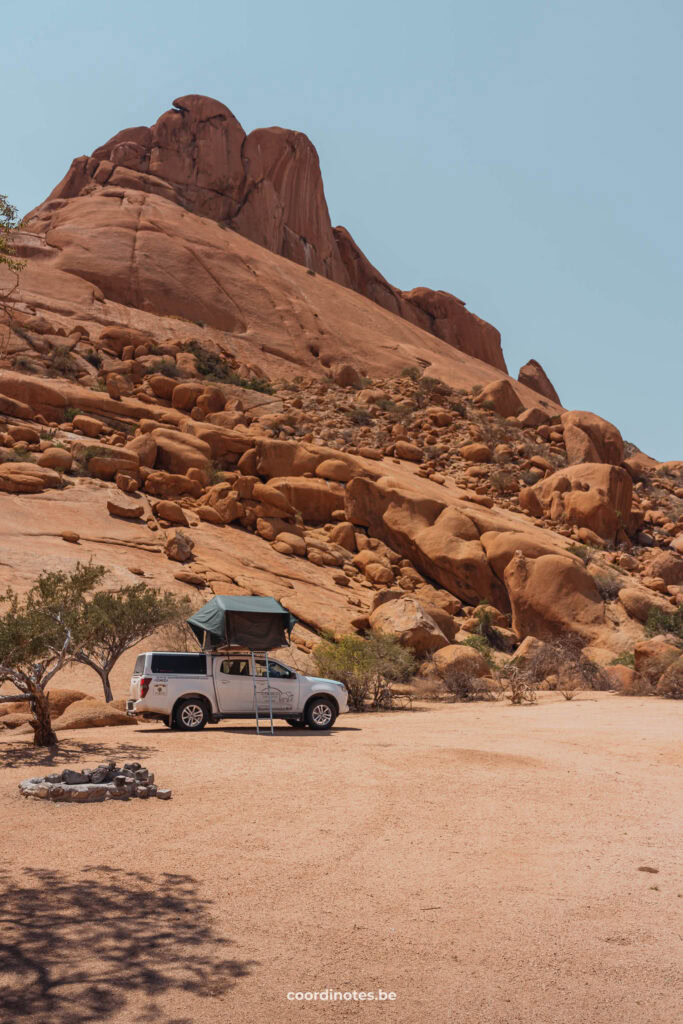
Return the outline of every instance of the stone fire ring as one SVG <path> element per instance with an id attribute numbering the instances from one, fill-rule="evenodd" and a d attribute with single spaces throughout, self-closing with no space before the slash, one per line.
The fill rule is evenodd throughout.
<path id="1" fill-rule="evenodd" d="M 137 763 L 118 768 L 115 763 L 100 765 L 92 771 L 76 771 L 69 769 L 42 777 L 30 778 L 19 783 L 19 789 L 22 795 L 29 798 L 55 801 L 88 803 L 109 800 L 127 800 L 131 798 L 147 798 L 170 799 L 172 795 L 171 789 L 161 789 L 154 784 L 154 775 Z"/>

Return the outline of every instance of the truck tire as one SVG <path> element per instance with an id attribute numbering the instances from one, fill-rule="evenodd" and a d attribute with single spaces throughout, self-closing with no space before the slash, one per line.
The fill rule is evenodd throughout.
<path id="1" fill-rule="evenodd" d="M 176 728 L 183 731 L 199 731 L 205 727 L 209 719 L 209 715 L 208 710 L 204 701 L 198 698 L 185 698 L 177 703 L 174 712 L 174 720 Z"/>
<path id="2" fill-rule="evenodd" d="M 305 714 L 305 723 L 313 730 L 318 731 L 329 730 L 333 725 L 338 713 L 335 703 L 329 697 L 321 696 L 310 700 L 306 707 Z"/>

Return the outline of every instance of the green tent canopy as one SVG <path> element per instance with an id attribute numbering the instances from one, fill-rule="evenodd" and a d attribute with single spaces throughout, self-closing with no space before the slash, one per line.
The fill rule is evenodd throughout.
<path id="1" fill-rule="evenodd" d="M 228 646 L 263 652 L 288 644 L 296 619 L 278 601 L 271 597 L 217 595 L 189 618 L 187 622 L 204 649 Z"/>

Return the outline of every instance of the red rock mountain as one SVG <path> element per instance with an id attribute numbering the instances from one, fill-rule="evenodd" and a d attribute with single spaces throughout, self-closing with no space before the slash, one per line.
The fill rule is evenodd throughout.
<path id="1" fill-rule="evenodd" d="M 357 246 L 347 229 L 331 225 L 316 149 L 304 134 L 276 127 L 258 129 L 247 135 L 228 107 L 208 97 L 189 95 L 175 100 L 172 109 L 164 113 L 153 126 L 124 129 L 90 155 L 78 157 L 44 204 L 25 219 L 30 231 L 45 230 L 63 201 L 113 186 L 161 197 L 192 213 L 219 223 L 264 247 L 358 293 L 463 352 L 507 372 L 498 330 L 467 310 L 463 301 L 450 294 L 421 287 L 405 292 L 390 285 Z M 136 305 L 129 294 L 124 303 Z"/>

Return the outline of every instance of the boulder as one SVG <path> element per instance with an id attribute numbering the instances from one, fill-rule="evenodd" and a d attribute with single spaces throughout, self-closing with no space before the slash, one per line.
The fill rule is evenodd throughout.
<path id="1" fill-rule="evenodd" d="M 120 518 L 129 519 L 137 519 L 143 516 L 144 512 L 144 505 L 137 503 L 127 502 L 118 498 L 113 498 L 107 500 L 107 509 L 110 515 Z"/>
<path id="2" fill-rule="evenodd" d="M 672 615 L 673 609 L 670 603 L 664 598 L 659 596 L 647 588 L 638 586 L 626 586 L 619 591 L 618 599 L 630 616 L 643 623 L 647 621 L 650 612 L 657 610 Z"/>
<path id="3" fill-rule="evenodd" d="M 436 651 L 433 657 L 435 667 L 441 678 L 445 679 L 457 673 L 461 673 L 468 678 L 483 678 L 488 676 L 491 670 L 489 665 L 480 653 L 470 646 L 461 644 L 449 644 Z"/>
<path id="4" fill-rule="evenodd" d="M 416 654 L 421 655 L 435 651 L 447 645 L 447 639 L 432 617 L 424 609 L 417 600 L 409 597 L 404 597 L 381 604 L 370 615 L 371 629 L 397 636 L 404 645 L 411 648 Z"/>
<path id="5" fill-rule="evenodd" d="M 521 640 L 530 635 L 542 639 L 571 631 L 592 640 L 604 622 L 604 604 L 592 577 L 578 560 L 558 555 L 542 555 L 535 559 L 529 559 L 519 550 L 505 568 L 504 579 L 512 609 L 512 629 Z"/>
<path id="6" fill-rule="evenodd" d="M 655 685 L 668 667 L 678 660 L 681 656 L 681 649 L 663 636 L 656 636 L 636 644 L 634 649 L 635 669 L 637 673 L 651 685 Z"/>
<path id="7" fill-rule="evenodd" d="M 352 524 L 347 522 L 340 522 L 331 529 L 329 533 L 329 537 L 330 541 L 342 547 L 351 553 L 355 553 L 357 549 L 355 534 Z"/>
<path id="8" fill-rule="evenodd" d="M 37 456 L 37 464 L 42 467 L 55 470 L 59 472 L 65 472 L 71 469 L 73 461 L 71 454 L 67 449 L 59 447 L 48 447 Z"/>
<path id="9" fill-rule="evenodd" d="M 178 385 L 178 380 L 160 373 L 156 373 L 147 378 L 147 383 L 155 396 L 169 402 L 172 398 L 174 390 Z"/>
<path id="10" fill-rule="evenodd" d="M 184 382 L 176 384 L 173 390 L 172 397 L 172 404 L 175 409 L 188 412 L 194 407 L 198 399 L 204 390 L 204 385 L 196 382 Z"/>
<path id="11" fill-rule="evenodd" d="M 255 446 L 257 471 L 260 476 L 270 477 L 284 477 L 301 476 L 306 473 L 314 473 L 317 467 L 323 459 L 320 455 L 295 442 L 276 440 L 264 440 L 258 439 Z"/>
<path id="12" fill-rule="evenodd" d="M 631 526 L 633 485 L 630 475 L 621 467 L 599 463 L 581 463 L 557 471 L 536 484 L 534 490 L 542 505 L 550 514 L 551 518 L 577 527 L 586 527 L 605 540 L 613 540 L 620 528 L 628 530 Z"/>
<path id="13" fill-rule="evenodd" d="M 211 450 L 209 445 L 197 437 L 167 428 L 161 427 L 152 431 L 152 436 L 157 447 L 155 467 L 170 473 L 182 475 L 186 474 L 189 469 L 196 468 L 208 473 L 211 465 Z"/>
<path id="14" fill-rule="evenodd" d="M 286 499 L 289 504 L 301 514 L 305 522 L 313 524 L 323 524 L 331 521 L 332 513 L 344 508 L 344 489 L 342 485 L 322 480 L 297 477 L 274 478 L 269 481 L 269 486 L 279 491 Z"/>
<path id="15" fill-rule="evenodd" d="M 160 500 L 154 506 L 154 511 L 157 516 L 167 522 L 187 527 L 189 524 L 186 514 L 182 507 L 175 502 L 170 500 Z"/>
<path id="16" fill-rule="evenodd" d="M 518 422 L 524 427 L 534 428 L 548 423 L 550 419 L 550 415 L 538 406 L 533 406 L 523 410 L 517 417 Z"/>
<path id="17" fill-rule="evenodd" d="M 353 472 L 351 465 L 346 461 L 339 459 L 324 459 L 316 468 L 315 475 L 320 478 L 341 483 L 346 483 L 352 478 Z"/>
<path id="18" fill-rule="evenodd" d="M 123 711 L 102 700 L 89 697 L 71 702 L 58 718 L 53 719 L 53 725 L 60 731 L 71 729 L 83 729 L 108 726 L 131 725 L 132 719 Z"/>
<path id="19" fill-rule="evenodd" d="M 674 586 L 683 584 L 683 558 L 678 555 L 673 551 L 659 550 L 650 559 L 648 563 L 648 570 L 651 575 L 661 578 L 669 586 Z"/>
<path id="20" fill-rule="evenodd" d="M 51 714 L 53 718 L 57 718 L 71 705 L 77 701 L 88 699 L 88 695 L 80 691 L 66 688 L 64 689 L 52 689 L 48 691 L 48 698 Z"/>
<path id="21" fill-rule="evenodd" d="M 23 493 L 32 494 L 39 493 L 49 488 L 61 488 L 61 476 L 53 469 L 30 462 L 5 462 L 0 464 L 0 491 L 11 493 Z"/>
<path id="22" fill-rule="evenodd" d="M 107 431 L 106 425 L 100 420 L 93 417 L 82 414 L 77 414 L 72 421 L 73 428 L 88 437 L 95 438 Z"/>
<path id="23" fill-rule="evenodd" d="M 144 488 L 147 493 L 156 497 L 173 499 L 178 497 L 187 496 L 197 498 L 201 495 L 203 489 L 201 483 L 184 475 L 168 473 L 160 470 L 156 470 L 148 474 L 145 479 Z"/>
<path id="24" fill-rule="evenodd" d="M 139 459 L 136 453 L 125 448 L 98 443 L 94 445 L 87 445 L 82 442 L 77 442 L 72 445 L 72 453 L 75 458 L 81 461 L 89 474 L 100 479 L 109 480 L 114 480 L 117 473 L 122 472 L 130 476 L 137 476 L 139 471 Z"/>
<path id="25" fill-rule="evenodd" d="M 673 661 L 665 668 L 660 677 L 656 689 L 657 695 L 672 699 L 683 699 L 683 653 L 680 653 L 679 657 Z"/>
<path id="26" fill-rule="evenodd" d="M 176 529 L 172 533 L 168 535 L 164 547 L 164 551 L 168 559 L 183 563 L 190 561 L 193 556 L 194 543 L 192 539 L 180 529 Z"/>
<path id="27" fill-rule="evenodd" d="M 208 446 L 210 457 L 224 464 L 235 465 L 253 445 L 253 438 L 237 430 L 231 430 L 223 426 L 187 420 L 182 425 L 183 435 L 188 434 L 201 441 L 204 445 Z"/>
<path id="28" fill-rule="evenodd" d="M 562 414 L 561 420 L 564 430 L 564 441 L 569 464 L 586 463 L 603 463 L 619 466 L 624 458 L 624 444 L 619 430 L 612 424 L 593 413 L 581 411 L 570 411 Z"/>
<path id="29" fill-rule="evenodd" d="M 478 442 L 473 442 L 462 446 L 459 450 L 459 455 L 467 461 L 474 463 L 489 463 L 493 457 L 490 448 L 486 444 Z"/>
<path id="30" fill-rule="evenodd" d="M 29 444 L 38 444 L 40 440 L 40 433 L 38 429 L 28 424 L 13 424 L 7 427 L 7 432 L 14 441 L 23 441 Z"/>
<path id="31" fill-rule="evenodd" d="M 395 446 L 395 454 L 397 458 L 407 461 L 418 463 L 422 461 L 423 457 L 423 453 L 420 447 L 410 442 L 403 440 L 398 440 Z"/>
<path id="32" fill-rule="evenodd" d="M 483 387 L 477 398 L 477 403 L 486 407 L 492 407 L 501 417 L 516 416 L 524 409 L 523 404 L 509 380 L 505 378 L 501 378 Z"/>
<path id="33" fill-rule="evenodd" d="M 200 520 L 215 525 L 223 525 L 224 521 L 222 516 L 218 510 L 210 506 L 198 506 L 196 511 Z"/>
<path id="34" fill-rule="evenodd" d="M 292 553 L 300 557 L 306 557 L 307 551 L 307 545 L 304 539 L 297 534 L 283 531 L 277 535 L 277 543 L 287 545 Z"/>
<path id="35" fill-rule="evenodd" d="M 154 468 L 157 454 L 157 444 L 151 432 L 140 433 L 125 445 L 125 450 L 129 451 L 137 456 L 140 467 Z"/>

